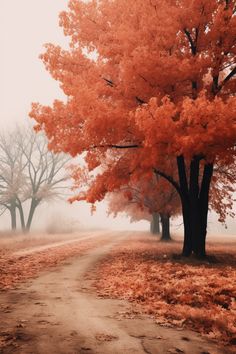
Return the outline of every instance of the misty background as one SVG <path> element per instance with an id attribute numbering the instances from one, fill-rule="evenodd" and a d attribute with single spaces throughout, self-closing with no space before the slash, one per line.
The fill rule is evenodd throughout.
<path id="1" fill-rule="evenodd" d="M 55 98 L 61 99 L 65 98 L 56 81 L 52 79 L 39 58 L 39 54 L 44 51 L 43 44 L 50 42 L 66 48 L 68 44 L 67 40 L 58 24 L 58 14 L 67 7 L 68 0 L 0 0 L 0 43 L 1 47 L 0 66 L 0 132 L 6 132 L 12 129 L 17 125 L 21 126 L 29 124 L 30 119 L 28 115 L 32 102 L 39 102 L 43 104 L 51 104 Z M 72 206 L 64 200 L 56 200 L 49 203 L 45 202 L 37 209 L 32 228 L 34 230 L 44 230 L 53 222 L 57 223 L 59 219 L 62 224 L 75 224 L 81 227 L 98 228 L 111 228 L 117 230 L 149 230 L 149 224 L 146 220 L 131 224 L 128 218 L 122 216 L 115 218 L 107 217 L 106 202 L 97 204 L 97 211 L 92 217 L 90 211 L 90 205 L 83 202 L 76 202 Z M 219 233 L 236 234 L 236 222 L 231 218 L 227 219 L 227 229 L 218 222 L 216 214 L 210 214 L 208 229 L 210 233 Z M 7 213 L 0 217 L 0 229 L 10 228 L 10 217 Z M 172 232 L 180 232 L 182 220 L 178 218 L 172 221 Z"/>

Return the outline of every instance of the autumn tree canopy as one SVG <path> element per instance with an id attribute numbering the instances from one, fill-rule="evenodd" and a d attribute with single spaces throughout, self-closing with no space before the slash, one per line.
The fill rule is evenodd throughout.
<path id="1" fill-rule="evenodd" d="M 85 152 L 87 165 L 90 171 L 103 164 L 102 172 L 95 177 L 106 183 L 102 194 L 94 193 L 94 199 L 101 199 L 107 192 L 127 182 L 126 176 L 142 174 L 145 170 L 167 179 L 180 195 L 185 229 L 183 254 L 187 256 L 193 252 L 198 256 L 205 256 L 205 244 L 210 187 L 215 166 L 220 170 L 235 165 L 236 119 L 235 79 L 236 69 L 236 18 L 235 14 L 236 0 L 168 0 L 164 2 L 159 0 L 129 0 L 129 7 L 126 0 L 94 0 L 87 3 L 76 0 L 69 0 L 68 10 L 61 13 L 60 22 L 65 34 L 70 37 L 70 50 L 65 50 L 52 44 L 46 44 L 46 51 L 41 57 L 53 78 L 59 81 L 62 89 L 67 97 L 67 103 L 55 99 L 51 107 L 33 104 L 31 115 L 38 123 L 37 128 L 44 129 L 54 150 L 68 152 L 73 156 Z M 125 168 L 114 174 L 114 169 L 118 168 L 120 159 Z M 178 173 L 177 179 L 173 172 L 173 159 Z"/>

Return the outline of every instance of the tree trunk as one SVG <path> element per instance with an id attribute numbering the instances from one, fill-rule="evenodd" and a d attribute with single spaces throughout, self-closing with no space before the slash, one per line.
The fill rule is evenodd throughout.
<path id="1" fill-rule="evenodd" d="M 161 236 L 161 241 L 169 241 L 171 240 L 170 233 L 170 216 L 167 214 L 160 214 L 161 220 L 162 231 Z"/>
<path id="2" fill-rule="evenodd" d="M 36 207 L 37 207 L 38 203 L 35 199 L 32 199 L 31 202 L 29 213 L 25 229 L 28 233 L 29 232 L 31 227 L 32 221 Z"/>
<path id="3" fill-rule="evenodd" d="M 25 232 L 26 226 L 25 227 L 25 222 L 24 213 L 22 205 L 20 201 L 18 201 L 17 205 L 20 217 L 22 231 Z"/>
<path id="4" fill-rule="evenodd" d="M 200 211 L 199 209 L 201 221 L 200 228 L 200 235 L 201 237 L 199 247 L 200 253 L 206 252 L 205 251 L 205 247 L 207 231 L 208 210 L 210 186 L 213 174 L 213 164 L 209 164 L 205 165 L 202 182 L 200 194 L 199 198 L 200 202 Z"/>
<path id="5" fill-rule="evenodd" d="M 160 217 L 158 213 L 154 212 L 152 215 L 152 219 L 150 225 L 150 232 L 153 234 L 160 234 Z"/>
<path id="6" fill-rule="evenodd" d="M 10 208 L 11 220 L 11 228 L 14 232 L 15 231 L 17 226 L 16 219 L 16 208 L 15 204 L 11 204 Z"/>
<path id="7" fill-rule="evenodd" d="M 210 185 L 213 172 L 213 164 L 209 163 L 204 166 L 203 176 L 202 177 L 201 185 L 199 188 L 199 179 L 200 163 L 201 157 L 196 156 L 192 160 L 190 165 L 189 182 L 188 186 L 184 157 L 180 155 L 177 159 L 181 197 L 184 226 L 184 242 L 182 255 L 189 256 L 193 253 L 197 258 L 204 258 L 206 255 L 205 245 L 207 230 L 207 221 L 208 213 L 209 195 Z"/>
<path id="8" fill-rule="evenodd" d="M 182 254 L 187 257 L 191 255 L 193 247 L 192 244 L 191 230 L 190 228 L 191 224 L 190 219 L 189 206 L 187 201 L 185 198 L 181 198 L 182 206 L 182 211 L 184 227 L 184 240 Z"/>

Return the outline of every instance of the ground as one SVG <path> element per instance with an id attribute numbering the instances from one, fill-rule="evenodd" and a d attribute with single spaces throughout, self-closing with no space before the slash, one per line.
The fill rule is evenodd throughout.
<path id="1" fill-rule="evenodd" d="M 0 353 L 40 354 L 111 353 L 141 353 L 162 354 L 166 353 L 207 354 L 224 354 L 236 352 L 233 346 L 219 341 L 213 341 L 191 330 L 186 326 L 173 325 L 172 319 L 163 326 L 157 323 L 158 316 L 148 313 L 145 309 L 145 302 L 141 303 L 126 293 L 127 287 L 119 286 L 119 281 L 126 282 L 127 278 L 124 268 L 124 261 L 121 257 L 120 253 L 127 257 L 127 249 L 134 248 L 136 266 L 140 267 L 140 242 L 144 245 L 141 253 L 144 258 L 148 255 L 145 247 L 153 248 L 153 242 L 160 247 L 157 241 L 139 233 L 123 232 L 112 232 L 100 230 L 71 235 L 59 235 L 48 237 L 42 235 L 34 238 L 15 236 L 8 241 L 4 237 L 0 242 L 2 247 L 0 262 L 0 284 L 1 288 L 0 297 L 1 320 L 0 325 Z M 178 252 L 179 243 L 175 243 L 170 246 L 164 246 L 167 252 L 161 255 L 167 263 L 172 263 L 168 259 L 172 248 Z M 129 270 L 129 280 L 134 290 L 134 284 L 135 267 Z M 114 288 L 114 270 L 118 275 Z M 159 260 L 159 265 L 166 266 L 163 262 Z M 158 264 L 159 254 L 154 261 Z M 233 253 L 231 245 L 229 254 Z M 135 252 L 134 244 L 138 245 Z M 140 273 L 140 268 L 135 270 Z M 198 267 L 203 265 L 193 265 Z"/>

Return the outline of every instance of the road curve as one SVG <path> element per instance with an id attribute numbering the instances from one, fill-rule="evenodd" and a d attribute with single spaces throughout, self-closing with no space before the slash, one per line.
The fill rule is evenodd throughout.
<path id="1" fill-rule="evenodd" d="M 203 339 L 192 331 L 181 331 L 157 326 L 152 319 L 141 315 L 132 316 L 131 306 L 128 302 L 124 301 L 98 298 L 91 286 L 91 281 L 86 279 L 87 272 L 93 272 L 96 265 L 105 255 L 123 239 L 129 237 L 130 233 L 113 232 L 106 245 L 93 249 L 85 255 L 72 258 L 65 264 L 47 272 L 16 290 L 0 294 L 0 299 L 6 310 L 3 314 L 0 326 L 2 336 L 9 335 L 12 340 L 0 353 L 5 354 L 15 353 L 20 354 L 75 354 L 79 353 L 98 354 L 141 354 L 145 353 L 158 354 L 183 353 L 190 354 L 201 354 L 205 353 L 226 354 L 223 348 L 219 348 L 214 344 Z M 131 314 L 124 319 L 124 314 Z"/>

